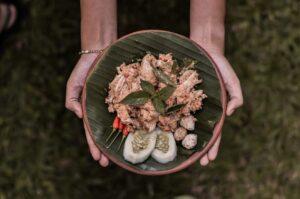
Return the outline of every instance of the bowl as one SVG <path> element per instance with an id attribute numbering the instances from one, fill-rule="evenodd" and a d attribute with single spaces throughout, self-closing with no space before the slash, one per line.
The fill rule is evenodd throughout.
<path id="1" fill-rule="evenodd" d="M 220 134 L 225 118 L 225 112 L 227 103 L 225 87 L 221 76 L 217 66 L 207 52 L 200 46 L 188 38 L 172 32 L 159 30 L 144 30 L 129 34 L 119 39 L 104 50 L 95 60 L 90 69 L 86 79 L 82 94 L 83 119 L 91 136 L 99 149 L 114 163 L 125 169 L 138 174 L 147 175 L 163 175 L 177 172 L 189 166 L 202 157 L 212 146 Z M 122 149 L 118 151 L 117 147 L 121 140 L 121 135 L 108 150 L 105 146 L 105 140 L 112 129 L 112 124 L 115 114 L 109 113 L 105 101 L 109 84 L 113 79 L 117 72 L 116 67 L 124 62 L 129 63 L 138 58 L 141 58 L 148 52 L 156 56 L 160 53 L 171 53 L 176 60 L 181 61 L 185 58 L 190 58 L 197 61 L 195 67 L 200 76 L 203 80 L 199 88 L 203 89 L 208 98 L 204 100 L 203 109 L 196 112 L 195 117 L 197 118 L 196 127 L 193 133 L 198 134 L 198 142 L 196 146 L 193 150 L 189 150 L 185 149 L 178 144 L 178 152 L 175 160 L 166 164 L 161 164 L 150 158 L 144 162 L 139 164 L 132 164 L 124 160 Z"/>

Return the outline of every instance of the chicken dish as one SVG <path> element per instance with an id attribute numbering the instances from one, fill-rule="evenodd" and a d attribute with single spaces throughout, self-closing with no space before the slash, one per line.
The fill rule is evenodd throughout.
<path id="1" fill-rule="evenodd" d="M 181 136 L 187 132 L 194 130 L 196 119 L 192 114 L 201 109 L 203 104 L 202 101 L 207 97 L 202 90 L 196 90 L 195 85 L 200 84 L 202 80 L 194 67 L 196 62 L 192 60 L 187 61 L 184 66 L 180 66 L 170 53 L 166 54 L 161 54 L 157 57 L 148 53 L 139 61 L 128 64 L 122 63 L 117 69 L 117 74 L 109 85 L 108 95 L 105 101 L 108 105 L 109 112 L 115 112 L 122 123 L 126 125 L 130 133 L 136 130 L 143 130 L 147 132 L 151 132 L 157 127 L 164 131 L 172 132 Z"/>

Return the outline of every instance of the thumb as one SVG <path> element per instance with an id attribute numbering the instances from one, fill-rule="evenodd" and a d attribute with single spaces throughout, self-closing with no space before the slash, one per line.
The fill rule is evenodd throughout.
<path id="1" fill-rule="evenodd" d="M 65 104 L 66 108 L 70 110 L 76 114 L 79 118 L 82 118 L 82 109 L 80 101 L 80 95 L 82 90 L 82 86 L 76 86 L 72 84 L 68 84 L 67 86 L 66 93 L 66 99 Z"/>

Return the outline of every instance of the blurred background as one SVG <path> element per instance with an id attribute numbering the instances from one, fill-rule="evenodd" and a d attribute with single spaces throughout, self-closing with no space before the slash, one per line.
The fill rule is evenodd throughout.
<path id="1" fill-rule="evenodd" d="M 65 109 L 64 104 L 66 82 L 78 57 L 77 53 L 80 48 L 80 8 L 79 1 L 42 0 L 17 0 L 19 19 L 11 31 L 0 34 L 0 157 L 0 198 L 144 198 L 171 198 L 182 199 L 207 198 L 300 198 L 300 121 L 300 66 L 300 2 L 296 0 L 278 0 L 274 1 L 252 0 L 227 0 L 227 29 L 226 54 L 240 78 L 243 88 L 245 99 L 244 107 L 227 120 L 223 132 L 221 148 L 217 160 L 206 167 L 201 167 L 198 163 L 179 173 L 160 177 L 146 177 L 130 173 L 113 165 L 108 168 L 101 168 L 91 159 L 81 123 L 73 114 Z M 155 28 L 173 31 L 189 36 L 189 1 L 147 0 L 120 0 L 118 10 L 119 36 L 141 29 Z"/>

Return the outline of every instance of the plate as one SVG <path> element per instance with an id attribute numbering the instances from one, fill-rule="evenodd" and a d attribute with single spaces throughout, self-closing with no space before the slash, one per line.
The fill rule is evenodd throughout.
<path id="1" fill-rule="evenodd" d="M 223 81 L 217 66 L 207 52 L 200 46 L 191 40 L 181 35 L 171 32 L 159 30 L 145 30 L 132 33 L 119 39 L 104 50 L 104 52 L 98 56 L 92 65 L 86 79 L 82 95 L 82 99 L 83 117 L 89 132 L 97 146 L 110 160 L 123 168 L 136 173 L 146 175 L 162 175 L 177 172 L 187 167 L 192 164 L 205 154 L 214 143 L 221 131 L 225 118 L 225 112 L 227 103 L 226 94 Z M 105 140 L 112 129 L 113 120 L 116 114 L 109 113 L 105 101 L 108 94 L 108 85 L 113 79 L 117 72 L 116 68 L 122 63 L 131 63 L 138 58 L 141 58 L 149 52 L 157 57 L 159 53 L 172 53 L 174 59 L 180 62 L 187 57 L 197 61 L 195 68 L 199 74 L 203 81 L 199 86 L 209 98 L 204 100 L 203 109 L 196 112 L 195 117 L 197 118 L 196 127 L 194 133 L 198 134 L 198 142 L 196 147 L 192 150 L 184 149 L 179 143 L 177 156 L 175 160 L 166 164 L 160 164 L 151 158 L 140 164 L 132 164 L 124 160 L 123 155 L 123 149 L 117 151 L 117 147 L 121 140 L 121 135 L 108 150 L 105 146 Z"/>

